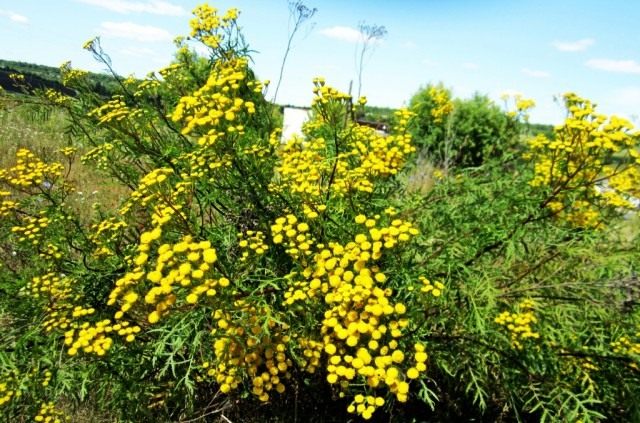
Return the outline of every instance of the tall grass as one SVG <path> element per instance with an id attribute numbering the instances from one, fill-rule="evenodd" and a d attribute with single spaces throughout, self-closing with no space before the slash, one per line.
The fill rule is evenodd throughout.
<path id="1" fill-rule="evenodd" d="M 11 94 L 0 98 L 0 104 L 9 104 L 7 108 L 0 108 L 0 167 L 7 168 L 14 164 L 16 153 L 19 149 L 27 148 L 46 161 L 60 161 L 64 163 L 68 161 L 59 151 L 62 147 L 73 146 L 71 137 L 68 133 L 68 123 L 62 110 L 46 109 L 34 102 L 23 101 L 14 104 Z M 111 178 L 98 172 L 89 165 L 84 165 L 80 160 L 76 159 L 70 168 L 68 179 L 78 188 L 68 201 L 79 211 L 81 216 L 88 219 L 90 208 L 96 204 L 105 209 L 115 209 L 128 194 L 128 190 L 120 184 L 115 183 Z M 86 151 L 84 147 L 78 146 L 77 158 L 81 157 Z"/>

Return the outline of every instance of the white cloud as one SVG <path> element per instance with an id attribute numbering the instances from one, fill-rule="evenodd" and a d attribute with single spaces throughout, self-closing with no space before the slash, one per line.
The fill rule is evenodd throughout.
<path id="1" fill-rule="evenodd" d="M 587 38 L 574 41 L 556 41 L 552 42 L 552 46 L 554 46 L 557 50 L 561 51 L 570 52 L 584 51 L 593 44 L 594 44 L 595 40 L 591 38 Z"/>
<path id="2" fill-rule="evenodd" d="M 463 68 L 469 70 L 477 70 L 479 67 L 479 65 L 475 63 L 471 62 L 466 62 L 462 64 L 462 66 Z"/>
<path id="3" fill-rule="evenodd" d="M 129 22 L 110 22 L 109 21 L 101 23 L 99 30 L 101 35 L 109 37 L 130 39 L 142 42 L 165 41 L 169 41 L 173 39 L 173 36 L 167 31 L 161 28 L 152 26 L 140 25 Z"/>
<path id="4" fill-rule="evenodd" d="M 186 14 L 185 10 L 182 6 L 173 4 L 169 2 L 161 0 L 134 1 L 128 0 L 76 0 L 82 3 L 88 4 L 106 9 L 115 12 L 125 14 L 132 12 L 137 13 L 148 13 L 160 15 L 177 16 L 181 16 Z"/>
<path id="5" fill-rule="evenodd" d="M 364 35 L 358 30 L 350 27 L 340 26 L 334 26 L 332 27 L 325 28 L 319 31 L 322 35 L 335 39 L 352 43 L 356 43 L 360 42 L 364 40 Z"/>
<path id="6" fill-rule="evenodd" d="M 26 24 L 29 22 L 28 18 L 24 16 L 11 11 L 4 10 L 0 10 L 0 16 L 3 16 L 14 22 L 22 24 Z"/>
<path id="7" fill-rule="evenodd" d="M 601 59 L 590 59 L 585 64 L 590 68 L 613 72 L 625 73 L 640 74 L 640 64 L 634 60 L 623 60 Z"/>

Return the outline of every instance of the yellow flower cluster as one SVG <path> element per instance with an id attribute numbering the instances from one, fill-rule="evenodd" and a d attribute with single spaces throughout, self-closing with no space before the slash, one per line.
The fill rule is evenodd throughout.
<path id="1" fill-rule="evenodd" d="M 317 77 L 313 79 L 314 88 L 313 89 L 314 97 L 312 101 L 312 106 L 325 105 L 332 103 L 341 104 L 344 102 L 350 102 L 352 98 L 349 94 L 341 92 L 338 90 L 325 84 L 325 79 L 321 77 Z M 326 108 L 319 109 L 326 111 Z"/>
<path id="2" fill-rule="evenodd" d="M 242 125 L 235 125 L 234 121 L 242 121 L 242 113 L 255 114 L 255 106 L 253 102 L 243 100 L 238 94 L 240 88 L 243 83 L 248 87 L 259 92 L 263 89 L 257 81 L 247 81 L 248 63 L 247 58 L 233 58 L 233 59 L 216 62 L 205 84 L 191 95 L 182 97 L 173 112 L 171 117 L 174 122 L 183 122 L 184 126 L 181 132 L 186 135 L 191 133 L 198 128 L 207 129 L 199 136 L 198 143 L 202 146 L 213 146 L 219 137 L 219 133 L 243 131 Z"/>
<path id="3" fill-rule="evenodd" d="M 408 401 L 410 383 L 426 371 L 427 352 L 422 344 L 407 340 L 407 306 L 396 298 L 379 263 L 385 250 L 396 248 L 419 233 L 410 222 L 392 217 L 398 212 L 391 207 L 381 215 L 355 217 L 359 232 L 343 242 L 321 241 L 327 234 L 318 230 L 318 219 L 327 209 L 326 202 L 353 193 L 373 193 L 379 180 L 397 174 L 414 148 L 407 130 L 409 111 L 398 111 L 394 135 L 385 136 L 349 120 L 352 97 L 326 85 L 321 77 L 314 80 L 314 119 L 305 128 L 306 140 L 294 139 L 281 147 L 278 133 L 247 143 L 244 124 L 256 113 L 256 104 L 243 98 L 248 91 L 261 94 L 264 84 L 251 79 L 247 60 L 220 45 L 233 28 L 238 13 L 234 8 L 221 18 L 215 9 L 205 5 L 196 8 L 190 35 L 216 51 L 209 77 L 201 88 L 180 98 L 169 118 L 180 125 L 180 132 L 195 141 L 182 155 L 170 157 L 171 166 L 154 169 L 143 176 L 116 216 L 93 224 L 90 239 L 96 246 L 96 256 L 110 255 L 120 235 L 140 232 L 137 247 L 125 247 L 124 268 L 108 296 L 107 306 L 113 307 L 113 318 L 96 317 L 94 308 L 78 305 L 82 300 L 72 278 L 52 273 L 34 278 L 29 287 L 32 296 L 48 300 L 45 330 L 63 329 L 67 354 L 106 354 L 119 336 L 126 342 L 134 342 L 143 329 L 134 322 L 158 323 L 176 309 L 187 310 L 202 302 L 212 306 L 212 360 L 202 366 L 225 394 L 250 381 L 251 392 L 262 401 L 285 391 L 285 381 L 291 377 L 292 358 L 287 349 L 302 349 L 300 363 L 308 373 L 322 369 L 327 380 L 345 395 L 355 394 L 348 410 L 366 419 L 392 395 L 400 402 Z M 272 222 L 269 233 L 258 230 L 243 230 L 237 235 L 242 262 L 277 245 L 293 259 L 294 268 L 285 279 L 288 284 L 284 298 L 287 313 L 303 312 L 302 302 L 318 304 L 321 312 L 316 335 L 289 336 L 290 327 L 270 307 L 239 298 L 245 295 L 222 274 L 226 263 L 218 263 L 217 251 L 209 241 L 196 239 L 168 222 L 188 223 L 196 183 L 206 178 L 226 186 L 228 181 L 215 178 L 224 168 L 257 158 L 278 161 L 270 189 L 293 196 L 293 206 Z M 120 123 L 142 114 L 122 96 L 115 96 L 89 113 L 92 120 L 121 129 Z M 18 175 L 0 172 L 0 179 L 15 178 L 13 185 L 25 188 L 53 181 L 62 174 L 62 167 L 23 166 Z M 94 161 L 104 169 L 125 150 L 117 140 L 97 146 L 83 157 L 83 161 Z M 140 83 L 129 77 L 124 83 L 138 97 L 165 84 L 151 75 Z M 35 239 L 49 221 L 34 220 L 15 232 L 26 239 Z M 164 80 L 190 78 L 181 62 L 159 71 Z M 78 82 L 84 75 L 65 64 L 63 72 L 65 83 Z M 51 403 L 41 408 L 42 422 L 58 418 Z M 53 257 L 61 254 L 59 247 L 48 243 L 44 254 Z M 438 281 L 428 289 L 432 296 L 439 296 L 443 286 Z M 341 127 L 333 139 L 326 131 L 326 123 Z M 135 228 L 126 224 L 133 215 L 141 224 Z M 169 86 L 170 94 L 184 93 L 180 86 Z M 69 158 L 77 152 L 69 147 L 60 152 Z M 91 41 L 85 47 L 97 52 L 97 41 Z"/>
<path id="4" fill-rule="evenodd" d="M 125 222 L 115 217 L 111 217 L 91 226 L 91 232 L 89 237 L 96 247 L 94 254 L 97 256 L 109 256 L 114 254 L 109 245 L 118 238 L 118 237 L 128 225 Z"/>
<path id="5" fill-rule="evenodd" d="M 615 341 L 610 344 L 612 348 L 614 353 L 628 355 L 640 356 L 640 343 L 637 339 L 634 342 L 630 337 L 626 336 L 622 336 Z M 636 338 L 640 338 L 640 332 L 635 334 Z"/>
<path id="6" fill-rule="evenodd" d="M 621 169 L 610 166 L 605 166 L 603 173 L 609 175 L 608 185 L 613 191 L 605 191 L 600 195 L 607 197 L 607 201 L 615 206 L 630 209 L 635 206 L 628 200 L 628 197 L 640 198 L 640 166 L 635 165 Z M 633 149 L 629 151 L 629 155 L 636 160 L 636 164 L 640 164 L 640 151 Z"/>
<path id="7" fill-rule="evenodd" d="M 220 31 L 234 24 L 239 14 L 238 9 L 233 8 L 228 10 L 224 16 L 220 17 L 217 12 L 217 9 L 212 7 L 207 4 L 203 4 L 196 7 L 193 11 L 195 17 L 190 21 L 191 33 L 190 35 L 212 49 L 217 49 L 222 41 L 223 37 Z"/>
<path id="8" fill-rule="evenodd" d="M 112 99 L 88 113 L 88 116 L 98 118 L 98 122 L 101 124 L 108 123 L 114 121 L 120 121 L 127 117 L 134 118 L 142 114 L 142 110 L 132 110 L 126 103 L 123 95 L 114 95 Z"/>
<path id="9" fill-rule="evenodd" d="M 136 97 L 140 97 L 146 94 L 155 93 L 157 88 L 161 85 L 160 81 L 154 78 L 150 78 L 144 80 L 137 85 L 136 89 L 133 94 Z"/>
<path id="10" fill-rule="evenodd" d="M 7 405 L 14 397 L 18 397 L 22 394 L 18 389 L 18 378 L 14 372 L 10 372 L 5 374 L 1 375 L 0 380 L 0 407 Z"/>
<path id="11" fill-rule="evenodd" d="M 444 284 L 439 281 L 433 283 L 424 276 L 419 276 L 418 280 L 419 279 L 422 283 L 421 292 L 425 293 L 429 293 L 435 297 L 439 297 L 444 289 Z"/>
<path id="12" fill-rule="evenodd" d="M 41 383 L 41 386 L 45 387 L 49 385 L 50 382 L 53 375 L 51 371 L 47 370 L 45 371 L 44 372 L 44 377 Z"/>
<path id="13" fill-rule="evenodd" d="M 72 157 L 77 153 L 78 149 L 75 147 L 66 147 L 59 149 L 58 152 L 67 157 Z"/>
<path id="14" fill-rule="evenodd" d="M 23 226 L 12 226 L 11 231 L 19 236 L 18 241 L 23 242 L 28 242 L 35 246 L 39 244 L 43 237 L 43 232 L 50 224 L 51 220 L 47 216 L 37 217 L 25 216 L 23 219 Z"/>
<path id="15" fill-rule="evenodd" d="M 167 179 L 173 174 L 173 170 L 170 168 L 157 168 L 142 177 L 135 191 L 132 192 L 127 200 L 120 210 L 120 213 L 124 215 L 129 212 L 134 205 L 138 204 L 143 207 L 156 200 L 162 199 L 165 191 L 161 188 L 168 186 L 169 182 Z M 167 184 L 163 184 L 166 180 Z"/>
<path id="16" fill-rule="evenodd" d="M 350 97 L 320 83 L 316 83 L 316 95 L 314 103 L 314 119 L 306 124 L 305 129 L 307 136 L 304 140 L 298 137 L 293 137 L 280 147 L 277 153 L 279 161 L 275 169 L 279 178 L 270 185 L 271 191 L 298 194 L 306 203 L 314 203 L 328 192 L 339 197 L 351 192 L 372 192 L 377 178 L 395 175 L 404 164 L 408 155 L 415 151 L 406 128 L 411 113 L 404 109 L 396 112 L 397 125 L 393 128 L 394 135 L 385 136 L 377 133 L 374 129 L 351 122 L 347 122 L 347 128 L 331 140 L 313 135 L 313 131 L 325 123 L 339 118 L 341 124 L 346 120 L 340 117 Z M 336 118 L 334 108 L 340 112 Z"/>
<path id="17" fill-rule="evenodd" d="M 125 338 L 129 342 L 133 341 L 136 334 L 140 332 L 141 328 L 128 322 L 122 322 L 114 324 L 108 319 L 99 321 L 94 324 L 87 321 L 81 321 L 86 317 L 95 314 L 95 309 L 91 307 L 84 307 L 76 304 L 82 299 L 81 295 L 74 292 L 73 286 L 75 281 L 68 277 L 49 273 L 42 276 L 34 277 L 27 287 L 33 298 L 46 300 L 44 325 L 46 331 L 57 329 L 65 330 L 64 336 L 69 355 L 75 355 L 81 350 L 87 353 L 94 353 L 102 357 L 111 346 L 113 341 L 109 334 L 114 333 Z M 48 384 L 48 380 L 45 375 L 45 383 Z"/>
<path id="18" fill-rule="evenodd" d="M 597 371 L 601 368 L 597 366 L 592 359 L 587 357 L 582 359 L 578 361 L 579 364 L 582 369 L 588 372 L 591 371 Z"/>
<path id="19" fill-rule="evenodd" d="M 530 339 L 538 339 L 540 334 L 533 330 L 532 325 L 538 322 L 534 313 L 535 303 L 531 300 L 523 300 L 518 306 L 521 311 L 515 312 L 511 312 L 505 311 L 493 320 L 498 324 L 506 327 L 509 331 L 512 345 L 519 350 L 523 349 L 523 341 Z"/>
<path id="20" fill-rule="evenodd" d="M 0 408 L 9 404 L 12 399 L 22 397 L 24 390 L 32 389 L 40 387 L 48 387 L 53 375 L 50 370 L 42 369 L 34 367 L 28 372 L 22 373 L 14 369 L 0 375 Z M 50 420 L 37 420 L 44 421 L 54 422 L 51 418 Z"/>
<path id="21" fill-rule="evenodd" d="M 78 327 L 65 332 L 65 345 L 69 346 L 67 353 L 72 356 L 77 354 L 80 350 L 88 354 L 92 353 L 102 357 L 110 349 L 113 343 L 112 334 L 116 334 L 124 338 L 126 342 L 133 342 L 135 339 L 135 335 L 141 331 L 140 327 L 125 321 L 117 323 L 112 323 L 110 319 L 105 319 L 93 324 L 85 322 L 78 326 Z"/>
<path id="22" fill-rule="evenodd" d="M 285 218 L 278 218 L 272 228 L 272 236 L 275 244 L 282 242 L 283 233 L 289 241 L 285 244 L 287 251 L 293 258 L 297 258 L 302 250 L 303 257 L 312 256 L 313 267 L 305 267 L 302 275 L 306 280 L 294 282 L 285 294 L 285 304 L 292 305 L 297 301 L 315 298 L 319 292 L 326 294 L 325 301 L 330 302 L 328 295 L 332 289 L 341 286 L 341 276 L 353 261 L 358 273 L 368 261 L 381 258 L 383 248 L 389 249 L 395 247 L 398 242 L 405 242 L 418 232 L 409 222 L 405 222 L 399 219 L 394 219 L 389 227 L 376 228 L 380 215 L 370 219 L 361 214 L 355 218 L 356 223 L 363 224 L 368 230 L 369 234 L 360 233 L 355 236 L 354 241 L 343 245 L 332 241 L 326 246 L 320 243 L 314 246 L 315 240 L 307 233 L 309 227 L 305 222 L 299 223 L 294 215 L 289 215 Z M 351 282 L 355 277 L 353 271 L 346 271 L 347 282 Z M 387 278 L 380 272 L 376 277 L 378 282 L 383 282 Z M 306 260 L 301 263 L 306 266 Z M 290 278 L 296 276 L 291 273 Z"/>
<path id="23" fill-rule="evenodd" d="M 9 73 L 9 78 L 13 81 L 17 83 L 21 83 L 25 82 L 25 77 L 23 74 L 17 73 L 11 73 L 10 75 Z"/>
<path id="24" fill-rule="evenodd" d="M 264 146 L 252 145 L 252 146 L 245 148 L 244 149 L 240 151 L 240 154 L 247 156 L 253 156 L 257 158 L 263 158 L 269 154 L 271 150 L 268 147 Z"/>
<path id="25" fill-rule="evenodd" d="M 517 119 L 522 118 L 524 121 L 528 121 L 529 117 L 528 111 L 535 107 L 535 102 L 533 99 L 529 99 L 525 98 L 520 94 L 511 95 L 507 93 L 502 95 L 501 98 L 505 103 L 505 107 L 510 108 L 509 104 L 511 99 L 513 99 L 514 109 L 507 112 L 507 116 Z"/>
<path id="26" fill-rule="evenodd" d="M 563 125 L 555 128 L 555 136 L 552 141 L 540 134 L 529 142 L 530 151 L 524 157 L 533 160 L 535 176 L 531 182 L 531 186 L 543 186 L 552 188 L 552 201 L 548 202 L 548 207 L 556 214 L 576 226 L 595 227 L 601 224 L 601 207 L 631 208 L 630 197 L 638 194 L 637 183 L 640 179 L 640 153 L 638 153 L 638 133 L 629 121 L 615 116 L 609 117 L 596 113 L 594 104 L 569 92 L 564 98 L 568 111 L 568 116 Z M 619 159 L 620 164 L 615 166 L 607 165 L 607 161 L 614 153 Z"/>
<path id="27" fill-rule="evenodd" d="M 159 75 L 166 80 L 166 79 L 171 78 L 176 75 L 179 75 L 179 70 L 181 69 L 182 65 L 179 63 L 173 63 L 157 71 Z"/>
<path id="28" fill-rule="evenodd" d="M 414 363 L 410 364 L 401 346 L 403 331 L 410 322 L 405 316 L 406 308 L 405 304 L 391 302 L 392 290 L 384 287 L 387 277 L 374 262 L 382 257 L 382 249 L 390 249 L 418 234 L 417 230 L 408 222 L 398 219 L 392 220 L 390 226 L 380 227 L 380 215 L 369 218 L 361 214 L 354 219 L 367 230 L 355 235 L 353 240 L 345 245 L 331 241 L 327 245 L 310 243 L 308 251 L 313 252 L 299 257 L 304 269 L 300 274 L 305 280 L 297 281 L 295 272 L 289 275 L 288 279 L 295 281 L 285 294 L 285 304 L 294 305 L 299 301 L 309 301 L 322 298 L 327 307 L 321 326 L 321 341 L 301 337 L 298 344 L 303 350 L 302 366 L 309 372 L 315 372 L 321 361 L 321 351 L 326 355 L 327 381 L 345 392 L 363 383 L 365 387 L 375 389 L 385 387 L 401 402 L 408 400 L 409 382 L 426 370 L 426 353 L 421 345 L 415 345 Z M 277 221 L 272 228 L 272 236 L 286 237 L 293 244 L 301 232 L 306 236 L 299 241 L 307 242 L 308 227 L 298 228 L 300 224 L 292 214 Z M 353 403 L 353 411 L 365 418 L 369 418 L 381 401 L 371 403 L 367 399 L 366 403 Z"/>
<path id="29" fill-rule="evenodd" d="M 313 374 L 321 365 L 322 353 L 324 349 L 324 343 L 305 337 L 297 337 L 294 333 L 293 337 L 297 338 L 297 344 L 302 351 L 302 357 L 299 357 L 297 361 L 300 366 L 307 372 Z"/>
<path id="30" fill-rule="evenodd" d="M 276 168 L 280 181 L 270 184 L 271 191 L 291 192 L 295 195 L 301 195 L 311 200 L 321 196 L 323 187 L 324 176 L 329 174 L 331 170 L 330 164 L 325 160 L 326 142 L 322 137 L 304 141 L 298 137 L 293 137 L 278 150 L 279 162 Z M 345 167 L 341 166 L 343 173 Z"/>
<path id="31" fill-rule="evenodd" d="M 396 136 L 381 136 L 370 128 L 363 126 L 355 126 L 354 131 L 355 141 L 353 145 L 352 155 L 353 154 L 360 159 L 360 172 L 367 174 L 370 177 L 395 175 L 405 162 L 405 156 L 415 151 L 415 148 L 411 146 L 410 136 L 407 134 Z M 406 110 L 396 114 L 400 121 L 407 121 L 410 115 Z"/>
<path id="32" fill-rule="evenodd" d="M 123 85 L 128 89 L 126 90 L 132 91 L 136 89 L 138 85 L 138 81 L 134 74 L 130 74 L 122 81 Z"/>
<path id="33" fill-rule="evenodd" d="M 55 423 L 60 423 L 72 421 L 70 416 L 66 416 L 64 412 L 56 408 L 54 402 L 43 402 L 40 406 L 39 412 L 34 418 L 34 422 Z"/>
<path id="34" fill-rule="evenodd" d="M 575 227 L 587 227 L 596 228 L 601 223 L 600 212 L 589 201 L 581 200 L 576 200 L 571 203 L 571 211 L 563 214 L 564 219 Z M 565 209 L 561 202 L 553 202 L 548 206 L 552 210 L 557 210 L 561 211 Z"/>
<path id="35" fill-rule="evenodd" d="M 46 259 L 55 260 L 61 259 L 63 255 L 61 251 L 60 247 L 50 243 L 47 243 L 43 250 L 39 251 L 39 256 Z"/>
<path id="36" fill-rule="evenodd" d="M 268 250 L 268 246 L 265 242 L 265 236 L 263 232 L 259 231 L 247 230 L 244 234 L 241 232 L 237 234 L 239 240 L 238 245 L 243 251 L 241 261 L 246 261 L 249 256 L 251 251 L 256 255 L 262 255 Z"/>
<path id="37" fill-rule="evenodd" d="M 27 288 L 33 298 L 46 300 L 45 313 L 45 318 L 43 325 L 46 331 L 51 331 L 55 329 L 61 329 L 65 330 L 75 325 L 74 318 L 90 315 L 95 312 L 95 308 L 86 308 L 74 304 L 81 298 L 73 292 L 74 279 L 65 276 L 61 276 L 51 272 L 44 275 L 34 277 L 27 286 Z"/>
<path id="38" fill-rule="evenodd" d="M 303 213 L 307 219 L 312 220 L 318 218 L 319 214 L 325 212 L 327 208 L 325 204 L 303 203 Z"/>
<path id="39" fill-rule="evenodd" d="M 92 163 L 93 162 L 97 169 L 101 169 L 104 170 L 109 168 L 110 163 L 111 159 L 109 155 L 113 152 L 116 146 L 113 142 L 106 142 L 95 147 L 90 150 L 81 157 L 81 162 L 84 164 Z"/>
<path id="40" fill-rule="evenodd" d="M 434 123 L 439 123 L 444 121 L 446 117 L 450 115 L 453 110 L 453 103 L 450 97 L 449 91 L 442 87 L 438 86 L 431 86 L 428 91 L 429 96 L 435 104 L 430 113 L 433 118 Z"/>
<path id="41" fill-rule="evenodd" d="M 350 413 L 356 413 L 366 420 L 370 419 L 377 408 L 383 406 L 385 402 L 383 397 L 376 397 L 372 395 L 365 396 L 361 394 L 356 394 L 351 404 L 348 406 L 347 411 Z"/>
<path id="42" fill-rule="evenodd" d="M 19 202 L 7 199 L 2 198 L 11 196 L 11 192 L 7 191 L 0 191 L 0 198 L 4 199 L 0 202 L 0 219 L 10 215 L 13 211 L 17 209 L 19 205 Z"/>
<path id="43" fill-rule="evenodd" d="M 60 67 L 60 72 L 62 84 L 66 86 L 70 86 L 84 81 L 88 74 L 88 72 L 81 70 L 71 68 L 71 63 L 72 62 L 68 61 L 63 63 Z"/>
<path id="44" fill-rule="evenodd" d="M 94 50 L 95 47 L 97 42 L 99 41 L 97 37 L 95 37 L 86 41 L 82 46 L 83 49 L 91 51 Z"/>
<path id="45" fill-rule="evenodd" d="M 72 101 L 72 97 L 63 94 L 55 89 L 48 88 L 44 90 L 44 96 L 51 104 L 56 105 L 63 106 L 67 105 Z"/>
<path id="46" fill-rule="evenodd" d="M 158 322 L 176 302 L 178 292 L 185 294 L 185 303 L 195 304 L 203 294 L 210 298 L 217 294 L 217 289 L 229 286 L 230 281 L 224 277 L 213 278 L 210 271 L 217 260 L 216 251 L 208 241 L 195 242 L 191 236 L 185 236 L 178 242 L 174 244 L 165 243 L 158 246 L 162 232 L 159 227 L 141 234 L 138 255 L 132 260 L 133 268 L 117 281 L 109 296 L 108 305 L 115 305 L 118 301 L 122 302 L 120 309 L 115 315 L 116 320 L 121 319 L 134 305 L 142 300 L 148 305 L 155 305 L 154 310 L 148 314 L 148 321 L 153 324 Z M 156 248 L 154 258 L 150 260 L 152 247 Z M 153 284 L 149 289 L 147 281 Z M 140 290 L 146 288 L 146 293 Z"/>
<path id="47" fill-rule="evenodd" d="M 516 100 L 515 104 L 516 108 L 516 116 L 521 117 L 526 121 L 529 121 L 529 116 L 528 111 L 535 107 L 535 101 L 532 99 L 527 99 L 520 96 L 516 96 L 515 100 Z"/>
<path id="48" fill-rule="evenodd" d="M 286 248 L 286 252 L 295 259 L 300 255 L 307 256 L 311 254 L 311 247 L 315 244 L 315 239 L 308 234 L 310 227 L 306 222 L 299 222 L 296 216 L 292 214 L 285 215 L 287 216 L 277 218 L 271 228 L 271 235 L 274 244 L 283 244 Z"/>
<path id="49" fill-rule="evenodd" d="M 17 151 L 16 155 L 17 161 L 13 167 L 6 169 L 0 169 L 0 182 L 4 182 L 19 190 L 25 190 L 31 188 L 41 189 L 45 181 L 53 185 L 57 179 L 62 176 L 63 169 L 63 165 L 59 163 L 54 163 L 48 164 L 39 159 L 36 155 L 29 150 L 24 148 Z"/>
<path id="50" fill-rule="evenodd" d="M 184 181 L 194 181 L 199 180 L 214 183 L 219 180 L 219 176 L 222 172 L 232 167 L 233 159 L 231 155 L 224 154 L 220 156 L 217 151 L 209 149 L 205 147 L 201 147 L 191 152 L 181 155 L 180 160 L 188 163 L 189 174 L 182 177 Z M 208 135 L 210 141 L 214 135 Z"/>
<path id="51" fill-rule="evenodd" d="M 237 388 L 245 375 L 250 378 L 252 385 L 252 393 L 264 402 L 269 401 L 271 392 L 283 393 L 285 389 L 284 381 L 291 377 L 290 369 L 293 363 L 286 355 L 286 345 L 289 341 L 289 337 L 281 333 L 289 328 L 285 325 L 277 323 L 271 319 L 257 316 L 269 316 L 269 309 L 259 309 L 246 303 L 242 300 L 236 300 L 233 305 L 238 309 L 233 314 L 242 318 L 232 317 L 232 313 L 216 310 L 213 316 L 216 321 L 216 326 L 213 330 L 215 363 L 204 363 L 203 367 L 208 368 L 207 374 L 215 379 L 220 386 L 220 392 L 227 393 Z"/>

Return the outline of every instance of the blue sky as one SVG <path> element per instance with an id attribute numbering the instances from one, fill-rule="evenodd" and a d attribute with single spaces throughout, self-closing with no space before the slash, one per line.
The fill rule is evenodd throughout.
<path id="1" fill-rule="evenodd" d="M 388 33 L 365 62 L 362 91 L 372 105 L 396 107 L 406 104 L 420 86 L 441 81 L 459 97 L 467 97 L 478 91 L 498 101 L 503 92 L 517 92 L 536 100 L 537 106 L 532 113 L 533 122 L 558 123 L 564 118 L 562 110 L 553 97 L 571 90 L 596 102 L 602 112 L 622 114 L 635 120 L 640 113 L 640 1 L 588 1 L 418 0 L 307 0 L 306 5 L 319 9 L 312 21 L 295 39 L 278 98 L 279 103 L 309 105 L 312 95 L 312 78 L 323 75 L 330 84 L 346 92 L 350 81 L 356 79 L 355 53 L 358 37 L 357 27 L 360 21 L 386 26 Z M 191 9 L 200 2 L 187 0 L 0 0 L 0 58 L 57 66 L 69 59 L 75 67 L 96 71 L 103 70 L 81 46 L 88 39 L 99 34 L 117 72 L 126 75 L 133 73 L 140 77 L 169 63 L 172 57 L 174 36 L 187 34 Z M 254 67 L 261 79 L 277 80 L 288 35 L 289 10 L 286 0 L 226 0 L 208 2 L 222 10 L 235 6 L 241 10 L 239 21 L 250 47 L 254 50 Z"/>

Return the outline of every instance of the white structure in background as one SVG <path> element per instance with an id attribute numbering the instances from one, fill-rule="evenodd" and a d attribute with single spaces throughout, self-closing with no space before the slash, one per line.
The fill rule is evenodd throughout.
<path id="1" fill-rule="evenodd" d="M 302 136 L 302 126 L 310 118 L 310 108 L 285 106 L 283 112 L 283 125 L 281 141 L 286 142 L 294 135 Z"/>
<path id="2" fill-rule="evenodd" d="M 281 142 L 284 143 L 288 141 L 293 135 L 302 136 L 302 128 L 304 123 L 310 119 L 311 109 L 305 107 L 283 106 L 283 124 Z M 367 126 L 374 129 L 379 136 L 387 136 L 389 133 L 389 129 L 388 124 L 377 122 L 356 119 L 356 124 L 363 126 Z"/>
<path id="3" fill-rule="evenodd" d="M 636 210 L 631 210 L 627 212 L 624 216 L 625 219 L 629 219 L 639 212 L 637 211 L 640 210 L 640 199 L 632 196 L 627 196 L 626 199 Z M 609 185 L 608 180 L 604 180 L 596 183 L 594 187 L 596 191 L 602 194 L 613 190 Z"/>

